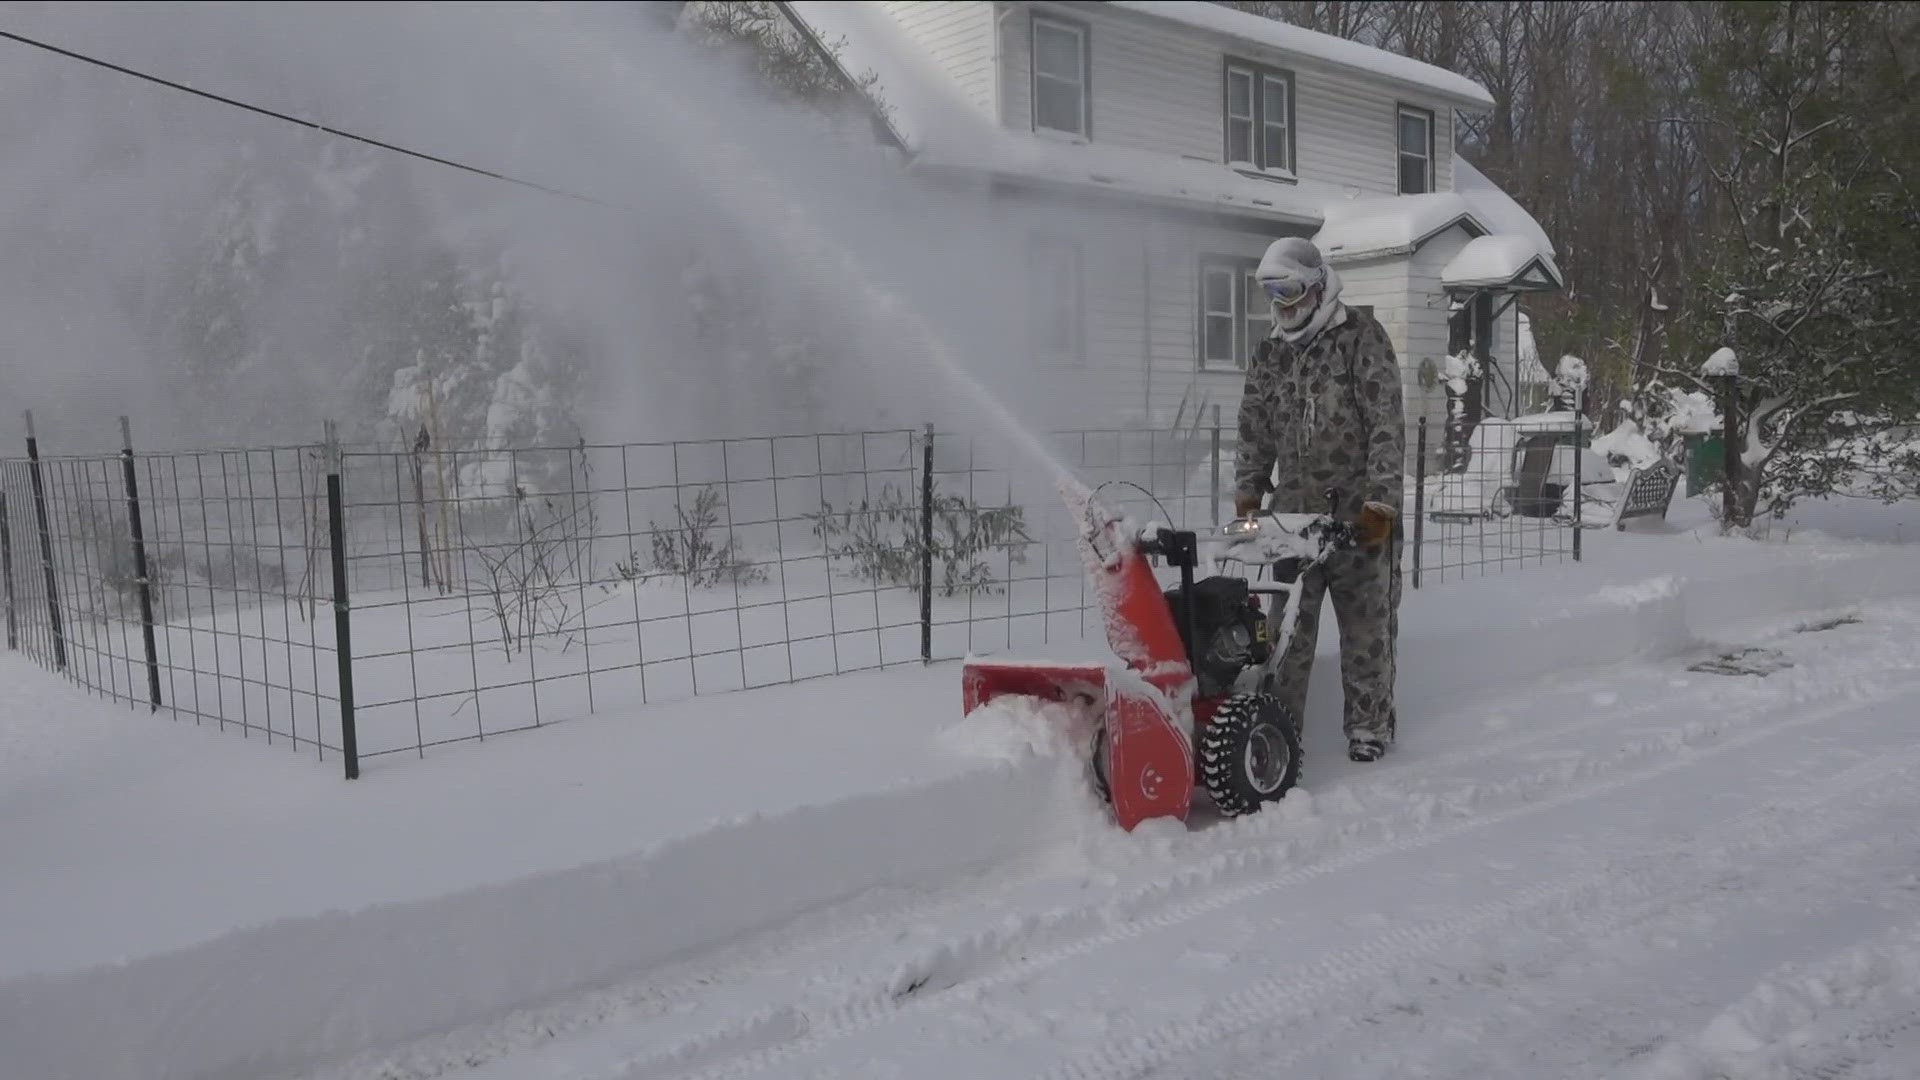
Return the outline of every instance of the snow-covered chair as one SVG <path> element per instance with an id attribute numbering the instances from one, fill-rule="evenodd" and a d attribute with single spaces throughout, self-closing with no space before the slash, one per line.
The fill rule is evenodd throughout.
<path id="1" fill-rule="evenodd" d="M 1643 517 L 1656 517 L 1664 521 L 1682 475 L 1680 467 L 1667 458 L 1663 457 L 1649 466 L 1631 468 L 1623 485 L 1623 495 L 1617 500 L 1613 524 L 1616 530 L 1624 532 L 1626 520 Z"/>

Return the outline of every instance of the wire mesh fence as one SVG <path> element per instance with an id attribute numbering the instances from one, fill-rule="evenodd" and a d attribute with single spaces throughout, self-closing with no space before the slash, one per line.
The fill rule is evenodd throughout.
<path id="1" fill-rule="evenodd" d="M 36 447 L 27 459 L 0 461 L 0 571 L 5 578 L 9 647 L 107 697 L 313 751 L 337 751 L 340 726 L 332 628 L 320 613 L 331 611 L 333 595 L 322 573 L 327 550 L 323 455 L 315 447 L 136 456 L 40 458 Z"/>
<path id="2" fill-rule="evenodd" d="M 906 429 L 711 440 L 552 447 L 350 449 L 329 445 L 156 454 L 40 457 L 0 461 L 0 548 L 10 646 L 104 696 L 344 759 L 350 776 L 360 761 L 493 736 L 616 707 L 1081 639 L 1101 631 L 1076 545 L 1077 530 L 1044 469 L 996 438 Z M 1575 432 L 1519 424 L 1458 461 L 1428 451 L 1425 422 L 1418 425 L 1402 549 L 1415 586 L 1579 556 L 1576 512 L 1564 492 L 1581 488 Z M 1176 431 L 1071 431 L 1045 437 L 1060 469 L 1096 488 L 1102 503 L 1139 519 L 1205 531 L 1232 516 L 1233 434 L 1212 426 Z"/>

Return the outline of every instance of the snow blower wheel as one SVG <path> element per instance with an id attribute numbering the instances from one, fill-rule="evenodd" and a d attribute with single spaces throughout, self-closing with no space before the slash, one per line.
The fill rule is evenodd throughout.
<path id="1" fill-rule="evenodd" d="M 1259 694 L 1237 694 L 1225 700 L 1199 734 L 1198 764 L 1203 785 L 1223 816 L 1237 817 L 1257 811 L 1263 804 L 1280 799 L 1298 782 L 1300 766 L 1299 743 L 1286 709 L 1273 697 Z"/>
<path id="2" fill-rule="evenodd" d="M 1093 785 L 1102 804 L 1111 802 L 1111 792 L 1108 777 L 1108 740 L 1104 724 L 1096 725 L 1091 743 L 1090 762 Z"/>

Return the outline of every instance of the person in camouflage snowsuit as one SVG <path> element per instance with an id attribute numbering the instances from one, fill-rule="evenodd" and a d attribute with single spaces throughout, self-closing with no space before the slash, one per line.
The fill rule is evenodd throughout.
<path id="1" fill-rule="evenodd" d="M 1291 714 L 1297 730 L 1303 720 L 1323 598 L 1330 592 L 1340 631 L 1345 732 L 1352 761 L 1376 761 L 1395 736 L 1395 652 L 1401 580 L 1397 524 L 1403 501 L 1405 427 L 1398 360 L 1387 334 L 1373 317 L 1340 304 L 1338 278 L 1311 241 L 1286 237 L 1271 244 L 1255 274 L 1273 301 L 1273 333 L 1257 345 L 1249 364 L 1239 413 L 1235 505 L 1241 516 L 1258 509 L 1269 494 L 1268 510 L 1285 513 L 1326 513 L 1329 488 L 1338 494 L 1337 516 L 1356 525 L 1363 543 L 1331 557 L 1304 585 L 1296 632 L 1272 690 Z"/>

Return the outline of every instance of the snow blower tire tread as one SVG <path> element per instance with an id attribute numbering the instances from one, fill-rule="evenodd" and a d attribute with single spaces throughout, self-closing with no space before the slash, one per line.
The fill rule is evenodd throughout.
<path id="1" fill-rule="evenodd" d="M 1265 803 L 1280 799 L 1298 783 L 1301 761 L 1299 742 L 1287 710 L 1273 697 L 1260 694 L 1238 694 L 1224 701 L 1200 733 L 1197 746 L 1198 770 L 1205 789 L 1223 816 L 1236 817 L 1256 812 Z M 1287 759 L 1276 783 L 1257 785 L 1249 770 L 1249 748 L 1258 736 L 1285 748 Z"/>

